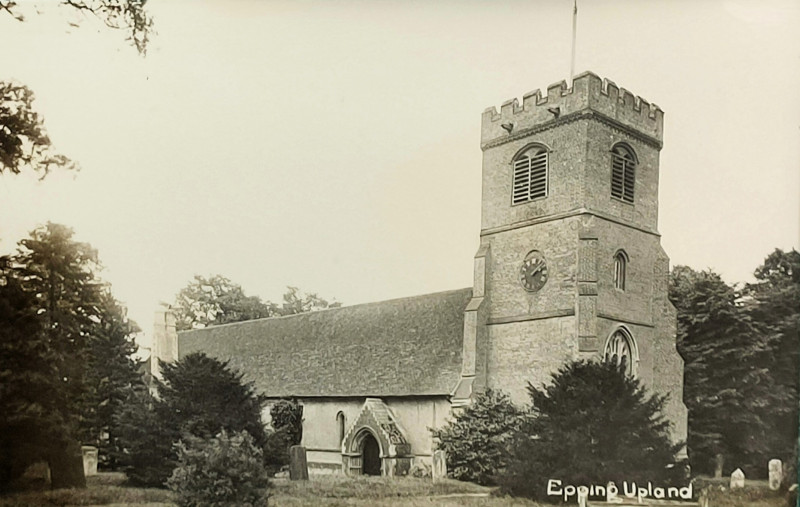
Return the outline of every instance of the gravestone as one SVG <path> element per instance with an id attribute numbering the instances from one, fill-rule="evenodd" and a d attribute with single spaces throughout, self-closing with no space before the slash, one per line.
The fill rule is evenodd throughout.
<path id="1" fill-rule="evenodd" d="M 730 489 L 744 488 L 745 479 L 745 475 L 741 469 L 737 468 L 731 475 L 730 484 Z"/>
<path id="2" fill-rule="evenodd" d="M 577 489 L 577 501 L 579 507 L 587 507 L 587 502 L 589 490 L 586 486 L 579 486 Z"/>
<path id="3" fill-rule="evenodd" d="M 769 488 L 772 490 L 778 490 L 782 482 L 783 478 L 782 468 L 782 464 L 781 460 L 777 459 L 770 460 L 768 465 L 769 475 Z"/>
<path id="4" fill-rule="evenodd" d="M 433 454 L 433 460 L 432 477 L 434 482 L 437 482 L 447 478 L 446 452 L 443 450 L 436 450 Z"/>
<path id="5" fill-rule="evenodd" d="M 724 454 L 717 454 L 715 457 L 715 467 L 714 478 L 722 478 L 723 469 L 724 465 Z"/>
<path id="6" fill-rule="evenodd" d="M 309 480 L 306 452 L 305 447 L 298 445 L 290 446 L 290 465 L 289 472 L 290 480 L 294 481 L 303 480 Z"/>
<path id="7" fill-rule="evenodd" d="M 97 475 L 98 453 L 97 447 L 91 446 L 81 446 L 83 462 L 84 473 L 85 477 Z"/>

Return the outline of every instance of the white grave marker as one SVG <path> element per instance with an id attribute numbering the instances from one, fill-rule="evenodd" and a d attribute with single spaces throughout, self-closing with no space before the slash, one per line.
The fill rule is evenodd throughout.
<path id="1" fill-rule="evenodd" d="M 745 479 L 745 475 L 741 469 L 737 468 L 731 475 L 730 484 L 730 489 L 744 488 Z"/>

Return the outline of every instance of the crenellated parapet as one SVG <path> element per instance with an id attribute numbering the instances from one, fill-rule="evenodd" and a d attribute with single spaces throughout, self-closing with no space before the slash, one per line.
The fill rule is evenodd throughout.
<path id="1" fill-rule="evenodd" d="M 594 73 L 584 72 L 574 78 L 571 89 L 564 80 L 550 85 L 545 96 L 538 89 L 523 96 L 522 104 L 515 98 L 502 103 L 499 114 L 494 105 L 483 112 L 481 144 L 483 149 L 566 123 L 585 118 L 593 118 L 642 137 L 660 148 L 663 137 L 663 111 L 657 106 L 606 79 L 602 79 Z"/>

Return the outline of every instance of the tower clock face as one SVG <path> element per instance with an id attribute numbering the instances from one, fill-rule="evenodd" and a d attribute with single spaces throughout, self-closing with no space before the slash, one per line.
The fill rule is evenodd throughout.
<path id="1" fill-rule="evenodd" d="M 522 264 L 520 270 L 520 281 L 524 289 L 530 292 L 536 292 L 544 286 L 548 278 L 548 270 L 546 262 L 543 255 L 538 251 L 532 251 L 527 255 Z"/>

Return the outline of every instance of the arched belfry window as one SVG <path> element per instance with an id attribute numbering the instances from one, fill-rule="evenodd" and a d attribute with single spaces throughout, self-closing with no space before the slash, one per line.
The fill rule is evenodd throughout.
<path id="1" fill-rule="evenodd" d="M 606 344 L 604 355 L 605 359 L 619 366 L 627 375 L 634 375 L 636 372 L 636 364 L 638 360 L 638 351 L 634 339 L 628 330 L 621 326 L 610 336 Z"/>
<path id="2" fill-rule="evenodd" d="M 339 438 L 339 445 L 341 445 L 343 440 L 344 440 L 346 427 L 345 426 L 346 422 L 345 419 L 345 415 L 341 411 L 337 413 L 336 418 L 337 425 Z"/>
<path id="3" fill-rule="evenodd" d="M 616 252 L 614 259 L 614 286 L 616 289 L 625 290 L 626 286 L 626 281 L 628 260 L 628 256 L 622 249 Z"/>
<path id="4" fill-rule="evenodd" d="M 624 144 L 617 144 L 612 149 L 612 164 L 611 193 L 613 197 L 617 198 L 629 203 L 634 203 L 635 174 L 637 162 L 635 154 L 631 148 Z"/>
<path id="5" fill-rule="evenodd" d="M 513 180 L 512 201 L 513 205 L 526 203 L 535 199 L 546 197 L 548 193 L 548 161 L 549 155 L 546 147 L 539 145 L 532 145 L 517 155 L 513 161 Z"/>

